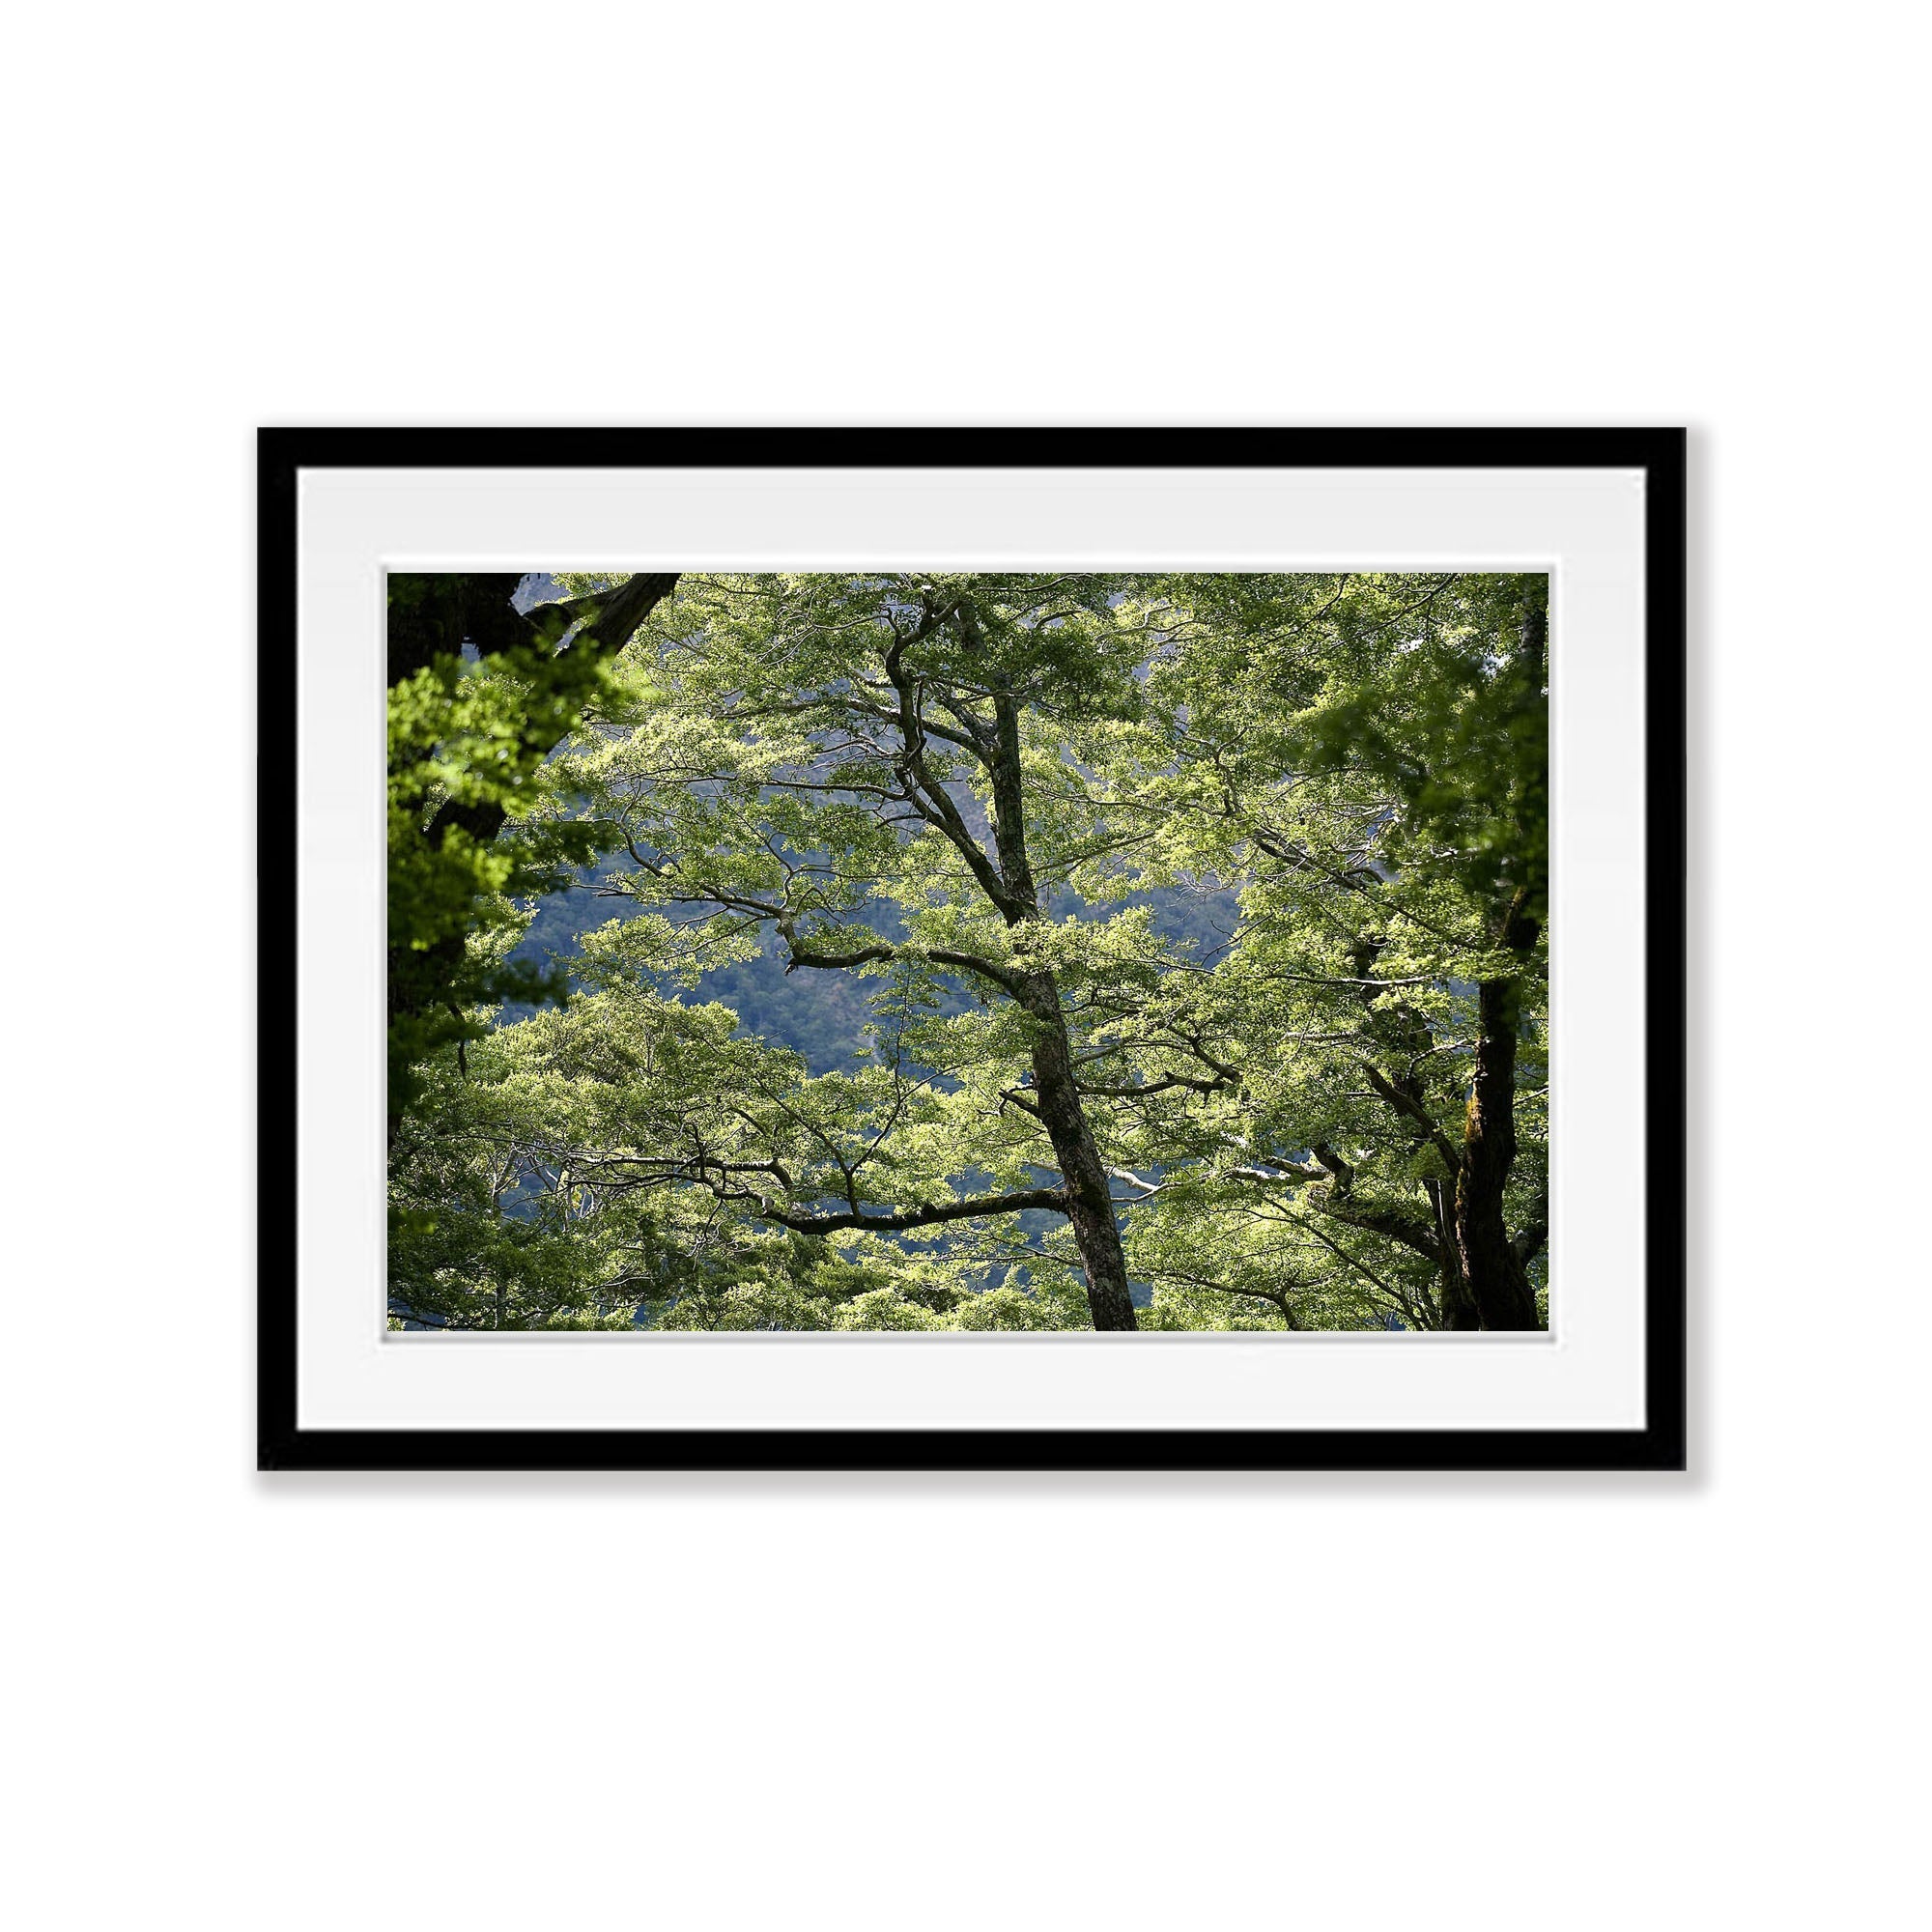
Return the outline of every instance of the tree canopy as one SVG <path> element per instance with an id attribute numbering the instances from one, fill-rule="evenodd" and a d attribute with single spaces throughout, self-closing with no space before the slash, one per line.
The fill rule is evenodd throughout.
<path id="1" fill-rule="evenodd" d="M 456 1327 L 1305 1329 L 1535 1327 L 1547 1322 L 1547 580 L 1524 575 L 883 573 L 568 579 L 564 599 L 519 618 L 501 578 L 392 582 L 392 622 L 441 610 L 439 646 L 391 684 L 391 1303 L 396 1321 Z M 777 1002 L 817 1006 L 836 988 L 843 1055 L 813 1064 L 769 1023 Z M 548 891 L 609 912 L 546 962 L 515 944 Z M 714 997 L 757 967 L 766 989 L 749 1017 Z"/>

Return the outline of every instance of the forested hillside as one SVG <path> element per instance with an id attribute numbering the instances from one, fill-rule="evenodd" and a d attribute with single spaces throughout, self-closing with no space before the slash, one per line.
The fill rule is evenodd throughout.
<path id="1" fill-rule="evenodd" d="M 425 1326 L 1522 1328 L 1546 1322 L 1546 581 L 1525 576 L 885 575 L 392 580 L 391 795 L 391 1293 L 395 1321 Z"/>

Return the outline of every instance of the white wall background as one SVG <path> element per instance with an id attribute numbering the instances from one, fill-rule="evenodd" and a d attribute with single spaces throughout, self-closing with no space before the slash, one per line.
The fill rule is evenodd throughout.
<path id="1" fill-rule="evenodd" d="M 10 596 L 4 1435 L 8 1798 L 0 1896 L 21 1927 L 1177 1926 L 1903 1926 L 1924 1910 L 1924 1119 L 1925 437 L 1921 16 L 1904 7 L 1524 6 L 611 8 L 340 3 L 330 8 L 40 7 L 9 29 L 3 552 Z M 259 1479 L 249 1468 L 251 431 L 258 422 L 1690 423 L 1694 441 L 1694 1473 L 1687 1479 Z"/>

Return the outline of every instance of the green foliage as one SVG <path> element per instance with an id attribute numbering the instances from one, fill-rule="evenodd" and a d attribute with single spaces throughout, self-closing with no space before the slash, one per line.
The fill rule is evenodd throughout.
<path id="1" fill-rule="evenodd" d="M 614 665 L 578 686 L 541 650 L 424 672 L 391 696 L 392 920 L 425 954 L 464 936 L 449 1013 L 403 1038 L 417 1109 L 392 1159 L 392 1305 L 441 1325 L 1033 1331 L 1091 1325 L 1070 1231 L 1048 1208 L 951 1208 L 1054 1186 L 1062 1178 L 1028 1084 L 1037 1023 L 1007 990 L 1018 976 L 1052 976 L 1148 1328 L 1434 1328 L 1451 1319 L 1440 1246 L 1461 1163 L 1482 982 L 1516 988 L 1517 1155 L 1503 1208 L 1540 1294 L 1546 1180 L 1545 950 L 1508 922 L 1548 894 L 1544 579 L 1519 576 L 881 575 L 686 577 Z M 983 870 L 1011 857 L 973 729 L 996 696 L 1010 707 L 1036 906 L 1003 910 Z M 546 949 L 571 973 L 570 1003 L 487 1029 L 488 1009 L 528 998 Z M 421 838 L 446 801 L 502 810 L 504 832 L 467 843 Z M 593 720 L 546 764 L 547 734 L 571 707 Z M 569 897 L 598 919 L 537 896 L 603 851 Z M 919 810 L 908 807 L 914 735 L 931 781 Z M 534 906 L 538 937 L 513 952 Z"/>
<path id="2" fill-rule="evenodd" d="M 571 653 L 532 634 L 529 639 L 466 662 L 460 650 L 443 649 L 389 686 L 387 700 L 387 817 L 391 1112 L 398 1115 L 421 1096 L 419 1066 L 443 1046 L 476 1038 L 481 1029 L 468 1009 L 509 1002 L 560 999 L 566 988 L 561 973 L 510 954 L 528 918 L 515 901 L 554 889 L 598 852 L 596 826 L 568 814 L 544 766 L 548 753 L 608 688 L 608 671 L 587 653 Z M 387 581 L 392 617 L 425 622 L 452 599 L 451 580 L 394 575 Z"/>

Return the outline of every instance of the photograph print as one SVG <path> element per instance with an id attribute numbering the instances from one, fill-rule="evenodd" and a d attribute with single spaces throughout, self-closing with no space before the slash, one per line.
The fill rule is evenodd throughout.
<path id="1" fill-rule="evenodd" d="M 945 1333 L 1533 1331 L 1548 1328 L 1548 579 L 1487 572 L 647 574 L 531 572 L 387 576 L 387 1314 L 393 1332 Z"/>

